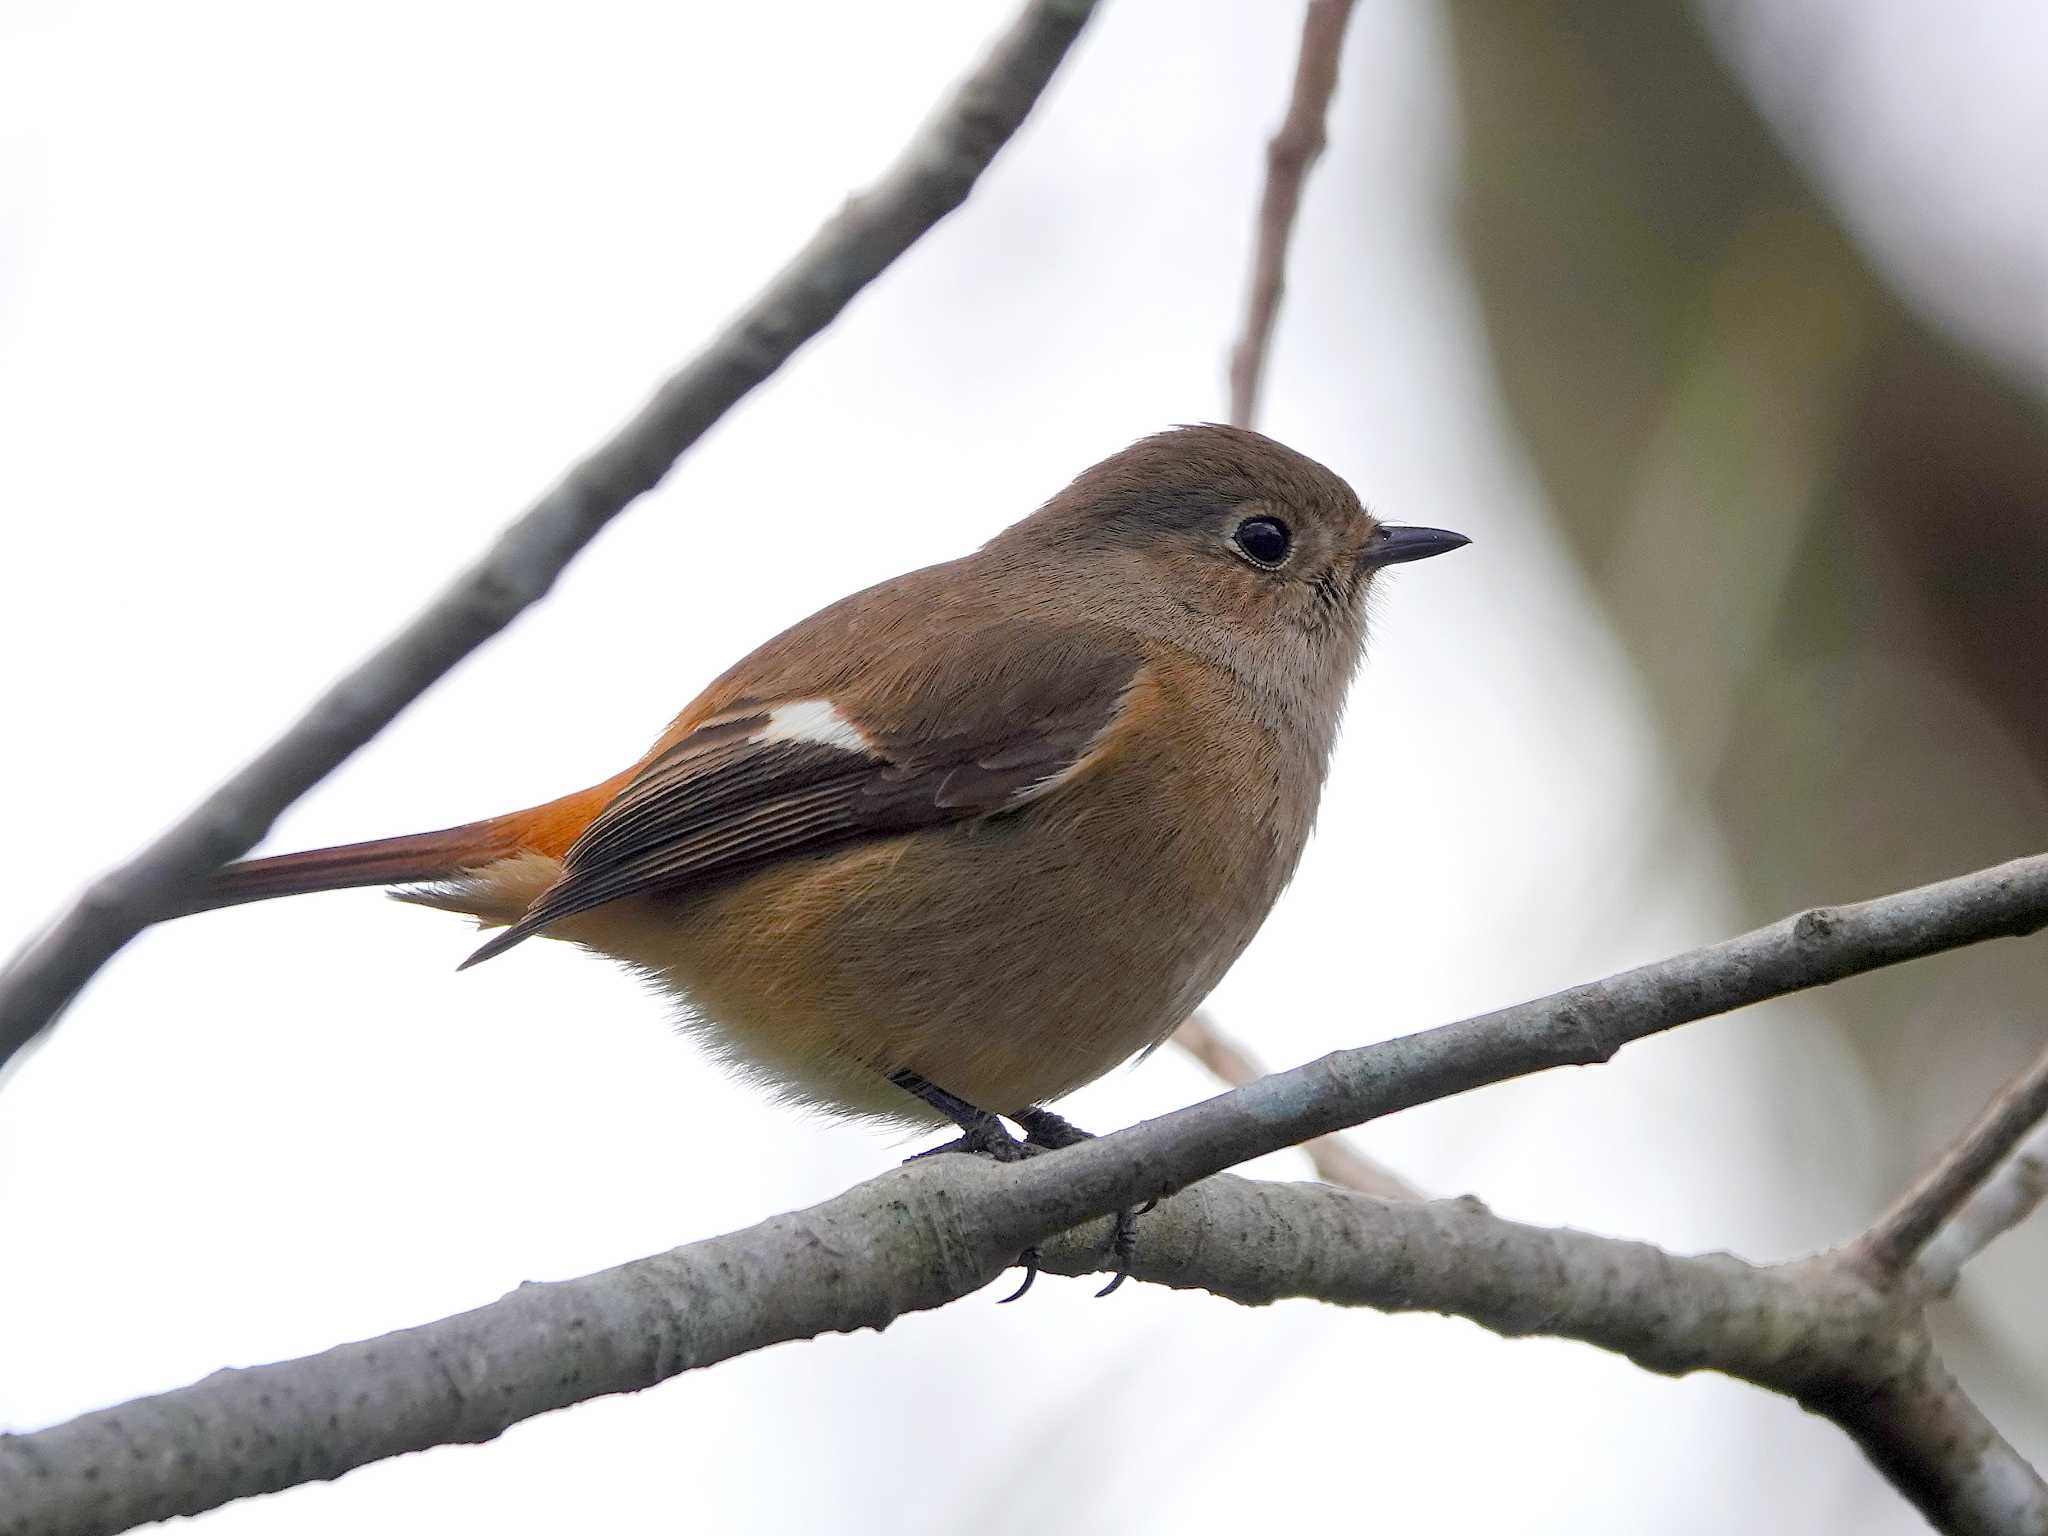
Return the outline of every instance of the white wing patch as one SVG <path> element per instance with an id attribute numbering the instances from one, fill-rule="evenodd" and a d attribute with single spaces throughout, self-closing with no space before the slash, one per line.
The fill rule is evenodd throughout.
<path id="1" fill-rule="evenodd" d="M 750 738 L 755 744 L 802 743 L 828 746 L 849 751 L 873 754 L 876 749 L 868 736 L 843 715 L 829 699 L 810 699 L 778 705 L 770 712 L 767 724 Z"/>

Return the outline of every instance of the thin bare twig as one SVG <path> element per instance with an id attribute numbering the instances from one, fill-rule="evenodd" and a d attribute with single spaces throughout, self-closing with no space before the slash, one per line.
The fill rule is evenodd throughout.
<path id="1" fill-rule="evenodd" d="M 2005 1232 L 2023 1222 L 2048 1196 L 2048 1124 L 2036 1129 L 1927 1243 L 1913 1269 L 1915 1280 L 1928 1295 L 1943 1295 L 1954 1289 L 1962 1267 Z"/>
<path id="2" fill-rule="evenodd" d="M 1289 105 L 1281 126 L 1267 146 L 1267 174 L 1256 226 L 1254 258 L 1243 333 L 1232 351 L 1229 369 L 1229 420 L 1240 427 L 1254 426 L 1262 379 L 1282 297 L 1292 234 L 1307 174 L 1326 144 L 1325 118 L 1335 90 L 1343 41 L 1353 0 L 1309 0 Z M 1173 1040 L 1222 1081 L 1238 1087 L 1262 1075 L 1264 1069 L 1211 1019 L 1199 1013 L 1181 1025 Z M 1418 1192 L 1337 1140 L 1319 1137 L 1304 1148 L 1325 1181 L 1370 1193 L 1420 1199 Z"/>
<path id="3" fill-rule="evenodd" d="M 393 720 L 401 710 L 546 592 L 577 553 L 618 513 L 661 480 L 677 460 L 717 419 L 834 319 L 852 297 L 966 198 L 976 180 L 1028 114 L 1094 7 L 1094 0 L 1031 0 L 977 69 L 961 83 L 874 186 L 845 205 L 711 344 L 661 385 L 641 411 L 505 531 L 486 554 L 408 625 L 321 697 L 288 731 L 143 852 L 96 881 L 0 973 L 0 1066 L 34 1038 L 109 959 L 147 925 L 175 913 L 188 890 L 211 869 L 253 847 L 280 813 Z"/>
<path id="4" fill-rule="evenodd" d="M 1860 1257 L 1883 1275 L 1894 1276 L 1906 1271 L 1937 1231 L 1963 1208 L 1969 1198 L 2004 1159 L 2048 1117 L 2048 1052 L 2043 1053 L 1992 1100 L 1978 1120 L 1899 1197 L 1857 1245 Z M 2024 1171 L 2014 1176 L 2024 1181 Z"/>
<path id="5" fill-rule="evenodd" d="M 1300 1146 L 1323 1182 L 1376 1197 L 1413 1200 L 1424 1198 L 1420 1191 L 1398 1175 L 1356 1150 L 1346 1139 L 1335 1134 L 1314 1138 Z M 1226 1085 L 1239 1088 L 1268 1074 L 1268 1067 L 1220 1027 L 1208 1010 L 1197 1010 L 1177 1030 L 1173 1041 Z"/>
<path id="6" fill-rule="evenodd" d="M 1268 171 L 1258 217 L 1255 255 L 1243 333 L 1232 353 L 1229 369 L 1229 421 L 1249 427 L 1255 419 L 1262 378 L 1284 288 L 1289 247 L 1306 176 L 1326 145 L 1325 119 L 1335 90 L 1343 39 L 1353 7 L 1352 0 L 1309 0 L 1290 103 L 1282 125 L 1267 146 Z"/>
<path id="7" fill-rule="evenodd" d="M 1115 1210 L 1174 1194 L 1234 1164 L 1354 1123 L 1553 1066 L 1604 1061 L 1629 1042 L 1719 1012 L 1984 939 L 2033 933 L 2048 923 L 2048 856 L 2038 856 L 1854 906 L 1816 909 L 1740 937 L 1490 1014 L 1327 1057 L 1132 1128 L 1003 1167 L 959 1157 L 920 1160 L 813 1209 L 581 1280 L 523 1288 L 489 1308 L 296 1363 L 218 1374 L 196 1385 L 0 1443 L 0 1536 L 106 1532 L 321 1477 L 425 1445 L 488 1440 L 519 1420 L 600 1394 L 630 1390 L 779 1341 L 886 1324 L 906 1311 L 940 1305 L 990 1281 L 1022 1250 Z M 1843 1425 L 1886 1476 L 1945 1532 L 2048 1529 L 2048 1490 L 1975 1409 L 1935 1358 L 1913 1307 L 1888 1303 L 1866 1267 L 1829 1256 L 1777 1271 L 1824 1305 L 1792 1332 L 1777 1308 L 1674 1305 L 1695 1283 L 1735 1284 L 1736 1260 L 1681 1261 L 1635 1244 L 1598 1248 L 1607 1277 L 1560 1274 L 1518 1240 L 1486 1276 L 1428 1246 L 1379 1251 L 1368 1241 L 1372 1223 L 1432 1220 L 1446 1208 L 1482 1214 L 1474 1203 L 1384 1202 L 1310 1185 L 1278 1220 L 1269 1208 L 1225 1217 L 1204 1190 L 1149 1217 L 1135 1273 L 1168 1283 L 1173 1262 L 1211 1266 L 1186 1282 L 1255 1300 L 1378 1288 L 1397 1304 L 1479 1314 L 1471 1285 L 1483 1289 L 1488 1326 L 1540 1332 L 1552 1306 L 1587 1338 L 1618 1349 L 1630 1299 L 1650 1330 L 1626 1352 L 1659 1370 L 1726 1369 L 1772 1386 Z M 1332 1200 L 1360 1203 L 1317 1244 L 1305 1241 Z M 1860 1296 L 1882 1301 L 1883 1323 L 1840 1331 L 1865 1312 Z M 1179 1240 L 1169 1224 L 1177 1210 L 1209 1213 Z M 1579 1288 L 1581 1310 L 1565 1311 L 1558 1287 Z M 1489 1226 L 1470 1262 L 1507 1233 Z"/>

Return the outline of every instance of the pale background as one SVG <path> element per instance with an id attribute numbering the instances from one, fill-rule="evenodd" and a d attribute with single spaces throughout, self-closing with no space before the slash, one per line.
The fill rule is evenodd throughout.
<path id="1" fill-rule="evenodd" d="M 877 170 L 1010 10 L 1008 4 L 163 6 L 0 2 L 0 690 L 8 837 L 0 936 L 18 935 L 182 810 L 423 601 Z M 0 1428 L 28 1428 L 233 1365 L 303 1354 L 714 1233 L 832 1194 L 911 1149 L 763 1105 L 672 1035 L 660 1006 L 597 961 L 542 944 L 460 977 L 461 925 L 354 892 L 174 923 L 130 946 L 0 1094 Z M 1104 1303 L 1055 1278 L 1000 1312 L 992 1292 L 872 1334 L 784 1347 L 517 1427 L 490 1447 L 435 1450 L 204 1517 L 207 1531 L 667 1529 L 1090 1532 L 1290 1527 L 1909 1531 L 1920 1527 L 1835 1431 L 1782 1401 L 1711 1376 L 1670 1383 L 1589 1348 L 1295 1303 L 1258 1311 L 1137 1286 Z M 609 774 L 742 650 L 854 586 L 973 547 L 1102 455 L 1166 423 L 1219 417 L 1263 154 L 1293 68 L 1295 5 L 1116 0 L 974 197 L 600 540 L 548 599 L 286 817 L 272 849 L 438 826 L 546 798 Z M 1500 401 L 1454 229 L 1458 132 L 1442 18 L 1424 4 L 1367 0 L 1354 22 L 1330 153 L 1311 188 L 1261 425 L 1346 474 L 1381 515 L 1468 531 L 1472 550 L 1388 577 L 1316 840 L 1275 918 L 1214 999 L 1218 1016 L 1276 1065 L 1454 1018 L 1746 927 L 1714 825 L 1687 812 L 1646 851 L 1642 826 L 1677 771 L 1636 673 L 1562 546 Z M 1511 1084 L 1369 1128 L 1365 1147 L 1432 1192 L 1478 1191 L 1503 1215 L 1769 1259 L 1841 1239 L 1871 1215 L 1871 1193 L 1815 1172 L 1816 1117 L 1832 1168 L 1888 1142 L 1886 1115 L 1838 1036 L 1793 1003 L 1679 1031 L 1601 1068 Z M 2026 369 L 2048 371 L 2048 327 L 2021 323 L 2047 269 L 2038 71 L 2048 31 L 2031 5 L 1963 7 L 1938 37 L 1913 32 L 1921 7 L 1802 3 L 1716 9 L 1764 97 L 1812 129 L 1812 160 L 1899 282 Z M 1170 1051 L 1069 1101 L 1079 1123 L 1109 1129 L 1214 1091 Z M 2048 1448 L 2039 1385 L 2015 1382 L 1987 1403 L 2037 1461 Z"/>

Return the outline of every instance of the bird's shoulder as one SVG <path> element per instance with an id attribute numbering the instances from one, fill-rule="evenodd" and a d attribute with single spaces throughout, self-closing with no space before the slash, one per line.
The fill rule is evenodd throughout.
<path id="1" fill-rule="evenodd" d="M 782 632 L 730 668 L 676 719 L 648 755 L 651 760 L 716 720 L 800 704 L 826 706 L 885 757 L 915 757 L 1004 740 L 1039 723 L 1076 725 L 1107 716 L 1124 696 L 1149 690 L 1149 676 L 1172 664 L 1166 646 L 1115 623 L 1098 593 L 1027 579 L 1017 571 L 977 564 L 972 558 L 901 575 L 843 599 Z"/>

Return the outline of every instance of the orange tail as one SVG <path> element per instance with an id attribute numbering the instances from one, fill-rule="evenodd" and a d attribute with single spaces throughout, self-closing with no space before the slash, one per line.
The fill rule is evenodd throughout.
<path id="1" fill-rule="evenodd" d="M 185 910 L 191 913 L 279 897 L 359 887 L 421 885 L 452 881 L 516 853 L 531 852 L 559 859 L 581 831 L 623 784 L 624 776 L 534 808 L 454 828 L 255 859 L 229 865 L 211 874 L 204 890 Z"/>

